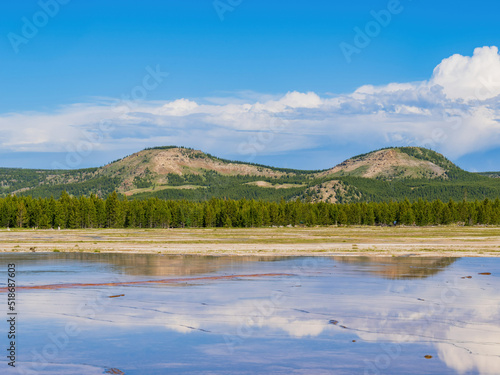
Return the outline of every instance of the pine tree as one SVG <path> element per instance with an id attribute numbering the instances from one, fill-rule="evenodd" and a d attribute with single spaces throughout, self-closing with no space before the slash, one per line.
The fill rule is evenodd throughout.
<path id="1" fill-rule="evenodd" d="M 120 203 L 116 191 L 112 191 L 114 192 L 106 199 L 105 206 L 107 225 L 108 228 L 114 228 L 119 227 L 121 214 L 120 209 Z"/>
<path id="2" fill-rule="evenodd" d="M 22 228 L 29 222 L 28 212 L 25 205 L 23 201 L 19 201 L 17 205 L 17 210 L 16 223 L 17 227 Z"/>

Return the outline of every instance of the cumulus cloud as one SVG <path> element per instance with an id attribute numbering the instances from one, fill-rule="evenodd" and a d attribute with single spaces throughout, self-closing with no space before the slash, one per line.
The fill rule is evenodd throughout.
<path id="1" fill-rule="evenodd" d="M 157 113 L 161 115 L 182 116 L 190 113 L 196 110 L 198 106 L 196 102 L 185 99 L 180 99 L 172 102 L 167 103 L 160 107 Z"/>
<path id="2" fill-rule="evenodd" d="M 464 56 L 456 54 L 442 61 L 435 69 L 430 84 L 442 86 L 446 95 L 450 98 L 454 99 L 475 100 L 482 100 L 494 97 L 500 95 L 500 57 L 497 46 L 479 48 L 475 49 L 472 57 Z"/>
<path id="3" fill-rule="evenodd" d="M 238 155 L 245 160 L 255 156 L 294 152 L 301 149 L 321 148 L 349 144 L 373 148 L 377 147 L 410 145 L 430 147 L 455 158 L 474 152 L 500 146 L 500 57 L 497 47 L 484 47 L 475 49 L 472 56 L 454 55 L 443 60 L 426 81 L 416 82 L 391 83 L 384 86 L 365 85 L 349 94 L 322 97 L 316 93 L 289 92 L 281 96 L 260 95 L 246 92 L 234 98 L 179 99 L 166 102 L 146 102 L 123 103 L 103 102 L 71 105 L 49 113 L 32 112 L 0 114 L 1 148 L 9 152 L 28 151 L 32 152 L 128 149 L 136 152 L 138 143 L 143 146 L 174 144 L 199 148 L 212 153 Z"/>

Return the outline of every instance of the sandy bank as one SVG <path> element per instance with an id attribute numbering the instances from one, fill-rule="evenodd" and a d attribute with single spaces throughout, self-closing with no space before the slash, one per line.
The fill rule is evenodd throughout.
<path id="1" fill-rule="evenodd" d="M 469 227 L 448 226 L 444 227 L 327 227 L 303 228 L 189 229 L 97 229 L 75 230 L 0 230 L 0 252 L 84 252 L 188 254 L 213 255 L 270 255 L 313 256 L 342 254 L 346 255 L 443 256 L 500 256 L 500 227 Z"/>

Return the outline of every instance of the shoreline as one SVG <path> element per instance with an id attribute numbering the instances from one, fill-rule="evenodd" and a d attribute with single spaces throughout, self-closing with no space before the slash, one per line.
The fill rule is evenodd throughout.
<path id="1" fill-rule="evenodd" d="M 52 252 L 148 254 L 180 255 L 245 256 L 331 256 L 335 255 L 352 256 L 479 257 L 500 257 L 500 227 L 470 227 L 448 226 L 426 227 L 386 227 L 354 226 L 348 227 L 272 228 L 236 228 L 142 229 L 72 229 L 62 230 L 0 229 L 0 253 L 48 253 Z"/>

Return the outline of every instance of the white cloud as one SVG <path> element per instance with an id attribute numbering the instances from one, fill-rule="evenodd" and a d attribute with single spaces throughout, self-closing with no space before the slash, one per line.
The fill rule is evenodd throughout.
<path id="1" fill-rule="evenodd" d="M 316 94 L 312 92 L 304 93 L 295 92 L 290 92 L 280 99 L 276 101 L 269 101 L 261 105 L 258 102 L 255 107 L 261 110 L 266 110 L 270 112 L 281 112 L 285 111 L 289 109 L 308 108 L 316 108 L 320 107 L 323 103 L 320 97 Z"/>
<path id="2" fill-rule="evenodd" d="M 180 116 L 190 114 L 198 108 L 198 104 L 196 102 L 185 99 L 180 99 L 165 104 L 159 109 L 157 113 L 159 114 L 175 116 Z"/>
<path id="3" fill-rule="evenodd" d="M 280 97 L 245 92 L 237 94 L 235 98 L 209 98 L 197 101 L 184 98 L 167 102 L 136 102 L 132 108 L 101 101 L 96 104 L 80 104 L 64 107 L 50 113 L 31 112 L 0 115 L 1 146 L 4 151 L 63 152 L 85 146 L 92 133 L 92 150 L 128 149 L 135 152 L 140 145 L 177 144 L 200 148 L 211 153 L 241 155 L 242 160 L 251 156 L 294 151 L 307 148 L 334 147 L 341 144 L 369 145 L 374 148 L 387 146 L 414 145 L 430 147 L 454 158 L 473 152 L 500 146 L 500 58 L 497 47 L 477 48 L 471 57 L 455 55 L 445 59 L 437 66 L 428 81 L 389 84 L 384 86 L 365 85 L 350 94 L 324 98 L 315 93 L 290 92 Z M 102 123 L 108 124 L 103 132 Z"/>
<path id="4" fill-rule="evenodd" d="M 446 95 L 450 98 L 454 99 L 477 100 L 482 100 L 494 97 L 500 95 L 500 57 L 497 46 L 485 47 L 475 49 L 472 57 L 464 56 L 457 54 L 443 60 L 435 69 L 430 84 L 442 86 Z"/>

